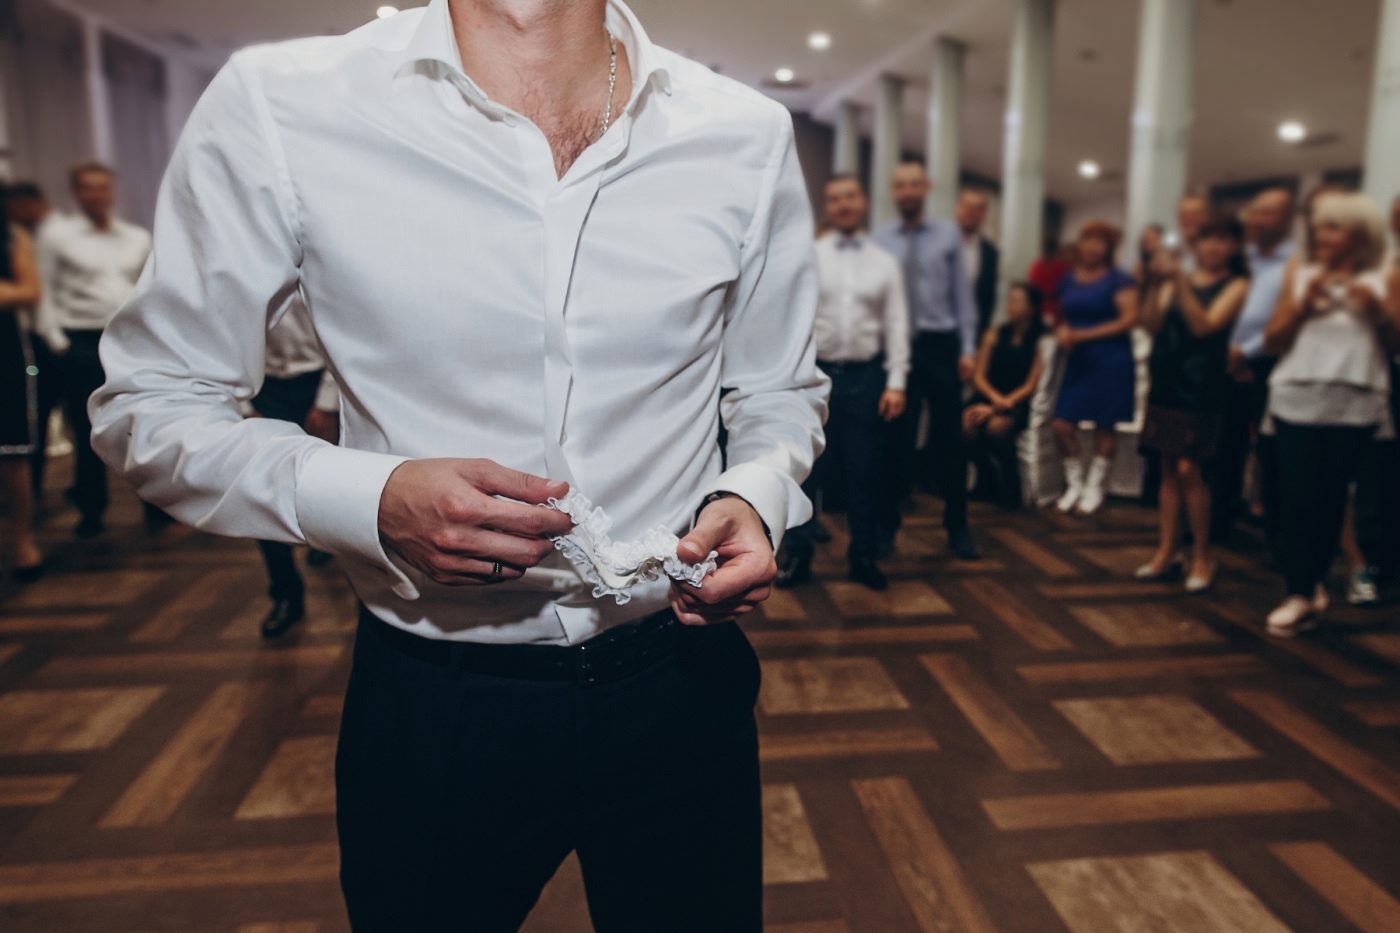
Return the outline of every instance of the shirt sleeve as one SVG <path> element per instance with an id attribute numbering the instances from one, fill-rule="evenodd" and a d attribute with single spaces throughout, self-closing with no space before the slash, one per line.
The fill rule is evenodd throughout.
<path id="1" fill-rule="evenodd" d="M 239 54 L 218 74 L 193 112 L 172 158 L 158 197 L 153 251 L 132 297 L 110 323 L 100 345 L 107 381 L 90 399 L 94 449 L 147 500 L 195 527 L 219 534 L 312 545 L 377 569 L 401 598 L 416 599 L 417 589 L 389 559 L 378 537 L 378 506 L 384 483 L 404 458 L 337 447 L 306 435 L 300 427 L 277 419 L 243 419 L 239 405 L 256 394 L 263 380 L 267 330 L 297 285 L 301 252 L 290 180 L 270 114 L 254 73 Z"/>
<path id="2" fill-rule="evenodd" d="M 777 109 L 781 126 L 766 169 L 756 210 L 742 247 L 740 271 L 725 323 L 722 347 L 722 384 L 728 391 L 721 398 L 721 416 L 728 433 L 727 468 L 700 496 L 720 491 L 739 495 L 752 505 L 769 527 L 776 550 L 785 529 L 804 523 L 813 511 L 800 487 L 825 443 L 823 429 L 830 383 L 816 366 L 813 328 L 818 290 L 815 263 L 812 215 L 794 145 L 790 116 Z"/>
<path id="3" fill-rule="evenodd" d="M 897 261 L 892 256 L 887 264 L 888 274 L 884 305 L 884 347 L 887 378 L 886 388 L 890 390 L 905 391 L 911 358 L 910 321 L 902 272 Z"/>
<path id="4" fill-rule="evenodd" d="M 961 237 L 955 232 L 951 237 L 952 247 L 948 257 L 950 300 L 957 322 L 963 356 L 970 357 L 977 355 L 977 331 L 979 317 L 971 283 L 963 254 Z"/>

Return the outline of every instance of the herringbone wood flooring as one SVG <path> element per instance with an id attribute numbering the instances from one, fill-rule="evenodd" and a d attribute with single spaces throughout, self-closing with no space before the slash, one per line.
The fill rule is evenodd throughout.
<path id="1" fill-rule="evenodd" d="M 766 666 L 761 700 L 768 916 L 772 931 L 1028 930 L 1400 930 L 1400 629 L 1395 608 L 1340 612 L 1330 631 L 1296 642 L 1269 641 L 1259 627 L 1277 585 L 1248 549 L 1223 554 L 1227 569 L 1215 593 L 1188 599 L 1168 585 L 1137 585 L 1126 577 L 1151 546 L 1151 514 L 1122 504 L 1093 520 L 979 510 L 974 515 L 987 557 L 962 566 L 945 559 L 933 505 L 925 501 L 902 534 L 890 592 L 876 595 L 842 581 L 843 532 L 820 554 L 818 582 L 776 596 L 748 629 Z M 335 567 L 309 572 L 311 620 L 281 644 L 259 643 L 264 584 L 254 546 L 173 528 L 153 538 L 140 532 L 134 502 L 124 499 L 108 538 L 80 545 L 68 541 L 66 515 L 50 523 L 55 573 L 0 602 L 0 928 L 10 931 L 337 931 L 345 927 L 337 889 L 331 764 L 355 606 Z M 533 931 L 588 930 L 577 867 L 567 862 L 529 922 Z"/>

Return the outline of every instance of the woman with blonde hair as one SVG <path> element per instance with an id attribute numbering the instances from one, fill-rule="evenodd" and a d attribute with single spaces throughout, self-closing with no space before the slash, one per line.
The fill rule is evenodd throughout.
<path id="1" fill-rule="evenodd" d="M 1325 583 L 1343 529 L 1350 487 L 1367 446 L 1378 430 L 1390 427 L 1388 356 L 1400 349 L 1400 275 L 1382 270 L 1385 242 L 1381 213 L 1362 195 L 1329 193 L 1318 199 L 1312 213 L 1313 251 L 1308 264 L 1290 266 L 1278 308 L 1265 333 L 1266 348 L 1281 358 L 1270 379 L 1269 417 L 1276 431 L 1282 508 L 1279 553 L 1289 595 L 1267 618 L 1271 634 L 1290 636 L 1314 626 L 1329 607 Z"/>

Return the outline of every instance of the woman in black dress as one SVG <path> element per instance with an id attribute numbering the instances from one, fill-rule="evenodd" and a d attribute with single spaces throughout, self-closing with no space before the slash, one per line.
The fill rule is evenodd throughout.
<path id="1" fill-rule="evenodd" d="M 1007 290 L 1005 323 L 985 333 L 979 351 L 973 378 L 974 395 L 963 412 L 963 430 L 972 462 L 977 465 L 978 491 L 1013 508 L 1021 504 L 1021 486 L 1017 464 L 1016 439 L 1029 423 L 1029 402 L 1041 377 L 1042 363 L 1038 347 L 1043 328 L 1041 292 L 1030 283 L 1016 282 Z"/>
<path id="2" fill-rule="evenodd" d="M 8 556 L 16 580 L 26 582 L 39 577 L 43 559 L 33 532 L 33 508 L 29 459 L 37 434 L 36 368 L 19 312 L 37 305 L 40 293 L 39 279 L 29 235 L 0 218 L 0 495 L 5 515 L 3 538 L 10 552 Z"/>
<path id="3" fill-rule="evenodd" d="M 1186 274 L 1176 256 L 1162 254 L 1156 263 L 1160 283 L 1146 309 L 1143 324 L 1155 336 L 1149 363 L 1151 384 L 1141 446 L 1161 456 L 1159 546 L 1153 557 L 1135 573 L 1140 580 L 1158 580 L 1181 572 L 1178 554 L 1183 509 L 1193 537 L 1191 562 L 1185 588 L 1192 593 L 1210 588 L 1217 568 L 1209 553 L 1210 501 L 1201 466 L 1215 457 L 1225 400 L 1230 334 L 1248 291 L 1248 279 L 1242 252 L 1244 234 L 1240 222 L 1230 217 L 1216 217 L 1204 224 L 1194 247 L 1195 270 Z"/>

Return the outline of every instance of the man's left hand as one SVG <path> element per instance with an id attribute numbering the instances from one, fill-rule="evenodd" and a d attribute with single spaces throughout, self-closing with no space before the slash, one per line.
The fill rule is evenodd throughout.
<path id="1" fill-rule="evenodd" d="M 975 372 L 975 358 L 972 356 L 960 356 L 958 367 L 960 379 L 964 382 L 970 382 Z"/>
<path id="2" fill-rule="evenodd" d="M 757 512 L 741 498 L 730 496 L 713 501 L 702 510 L 694 528 L 678 545 L 678 556 L 690 563 L 702 562 L 712 550 L 718 552 L 718 567 L 697 587 L 677 582 L 672 583 L 670 604 L 682 624 L 703 625 L 733 620 L 750 612 L 769 596 L 777 568 L 772 547 Z"/>

